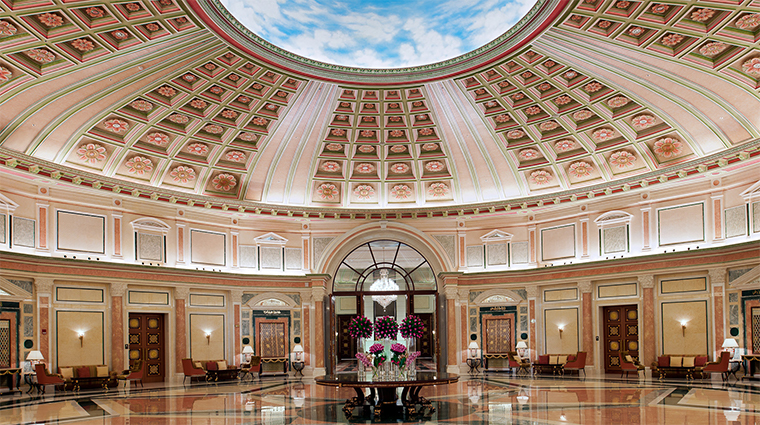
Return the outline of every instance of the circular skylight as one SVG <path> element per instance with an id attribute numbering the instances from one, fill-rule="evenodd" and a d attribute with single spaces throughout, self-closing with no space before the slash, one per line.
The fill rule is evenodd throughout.
<path id="1" fill-rule="evenodd" d="M 254 33 L 279 47 L 308 58 L 332 64 L 366 68 L 394 68 L 424 65 L 452 58 L 480 47 L 505 32 L 530 10 L 536 0 L 423 0 L 419 1 L 397 0 L 351 0 L 339 1 L 317 0 L 221 0 L 222 4 L 243 24 Z"/>

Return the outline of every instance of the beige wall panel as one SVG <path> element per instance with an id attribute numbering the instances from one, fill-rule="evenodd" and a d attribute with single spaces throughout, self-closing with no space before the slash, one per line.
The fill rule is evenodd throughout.
<path id="1" fill-rule="evenodd" d="M 545 341 L 546 353 L 551 354 L 575 354 L 579 350 L 578 331 L 578 308 L 568 308 L 566 309 L 548 309 L 544 311 L 545 321 Z M 563 326 L 563 331 L 560 338 L 559 328 Z"/>
<path id="2" fill-rule="evenodd" d="M 690 205 L 658 210 L 658 223 L 659 245 L 665 245 L 692 242 L 704 241 L 704 204 L 699 203 Z"/>
<path id="3" fill-rule="evenodd" d="M 104 302 L 104 291 L 101 289 L 85 289 L 73 287 L 56 287 L 56 301 L 69 302 L 86 302 L 90 303 L 93 302 L 100 303 Z"/>
<path id="4" fill-rule="evenodd" d="M 99 365 L 104 364 L 104 312 L 73 311 L 56 311 L 56 342 L 57 366 Z M 79 332 L 83 332 L 84 336 L 80 346 Z"/>
<path id="5" fill-rule="evenodd" d="M 699 301 L 667 302 L 661 303 L 662 319 L 661 327 L 663 354 L 713 354 L 708 352 L 707 307 L 707 301 Z M 682 330 L 682 322 L 686 323 L 686 330 Z"/>
<path id="6" fill-rule="evenodd" d="M 629 283 L 631 284 L 609 285 L 602 285 L 598 286 L 598 298 L 613 298 L 618 297 L 637 296 L 637 283 Z"/>
<path id="7" fill-rule="evenodd" d="M 574 257 L 575 255 L 575 224 L 561 227 L 541 230 L 541 237 L 542 257 L 543 261 Z"/>
<path id="8" fill-rule="evenodd" d="M 219 265 L 224 266 L 226 258 L 226 238 L 225 234 L 205 232 L 205 231 L 191 230 L 191 262 L 201 264 Z"/>
<path id="9" fill-rule="evenodd" d="M 164 305 L 169 305 L 169 297 L 168 293 L 162 292 L 133 291 L 129 291 L 128 299 L 130 304 Z"/>
<path id="10" fill-rule="evenodd" d="M 356 314 L 356 297 L 344 296 L 336 297 L 336 314 Z"/>
<path id="11" fill-rule="evenodd" d="M 672 293 L 706 291 L 706 278 L 692 278 L 690 279 L 685 279 L 665 280 L 661 281 L 661 293 L 665 294 Z"/>
<path id="12" fill-rule="evenodd" d="M 544 302 L 552 302 L 574 300 L 578 300 L 578 292 L 576 288 L 567 288 L 569 289 L 546 290 L 544 293 Z"/>
<path id="13" fill-rule="evenodd" d="M 225 339 L 224 314 L 190 314 L 190 354 L 194 361 L 229 359 L 225 359 L 224 355 L 225 351 Z M 211 334 L 210 339 L 205 338 L 207 332 Z"/>
<path id="14" fill-rule="evenodd" d="M 190 294 L 190 305 L 193 306 L 216 307 L 225 307 L 225 299 L 223 295 L 212 295 Z"/>
<path id="15" fill-rule="evenodd" d="M 415 313 L 433 313 L 435 310 L 434 295 L 414 295 L 414 307 Z"/>
<path id="16" fill-rule="evenodd" d="M 64 250 L 105 254 L 105 218 L 101 216 L 97 216 L 63 211 L 57 211 L 57 249 Z"/>

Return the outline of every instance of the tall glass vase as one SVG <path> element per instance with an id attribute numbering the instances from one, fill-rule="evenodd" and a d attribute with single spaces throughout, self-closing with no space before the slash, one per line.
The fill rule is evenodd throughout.
<path id="1" fill-rule="evenodd" d="M 364 338 L 357 338 L 357 353 L 364 353 L 364 351 L 365 343 Z M 359 359 L 357 357 L 357 369 L 359 376 L 363 376 L 365 371 L 365 366 L 363 362 Z"/>
<path id="2" fill-rule="evenodd" d="M 408 356 L 417 351 L 416 348 L 416 338 L 412 337 L 406 338 L 407 352 Z M 407 375 L 413 375 L 416 371 L 416 359 L 409 363 L 406 367 L 407 371 Z"/>

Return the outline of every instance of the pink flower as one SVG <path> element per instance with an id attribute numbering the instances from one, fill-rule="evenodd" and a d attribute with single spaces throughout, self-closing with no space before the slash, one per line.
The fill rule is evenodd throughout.
<path id="1" fill-rule="evenodd" d="M 336 143 L 330 143 L 326 145 L 326 149 L 332 151 L 343 151 L 343 145 Z"/>
<path id="2" fill-rule="evenodd" d="M 563 95 L 558 97 L 553 101 L 558 105 L 564 105 L 569 104 L 572 100 L 569 96 L 565 95 Z"/>
<path id="3" fill-rule="evenodd" d="M 361 137 L 367 138 L 371 138 L 375 136 L 375 132 L 371 130 L 362 130 L 360 133 Z"/>
<path id="4" fill-rule="evenodd" d="M 340 167 L 339 163 L 338 163 L 334 161 L 325 161 L 322 165 L 321 167 L 323 171 L 332 173 L 340 171 L 341 167 Z"/>
<path id="5" fill-rule="evenodd" d="M 502 114 L 498 115 L 494 118 L 495 122 L 500 123 L 505 123 L 510 121 L 511 119 L 511 117 L 507 114 Z"/>
<path id="6" fill-rule="evenodd" d="M 425 151 L 433 151 L 438 149 L 438 144 L 436 143 L 426 143 L 422 145 L 422 150 Z"/>
<path id="7" fill-rule="evenodd" d="M 556 142 L 554 146 L 557 151 L 564 152 L 568 151 L 574 148 L 576 143 L 571 140 L 567 139 L 564 139 L 557 142 Z"/>
<path id="8" fill-rule="evenodd" d="M 613 153 L 610 157 L 609 161 L 611 165 L 617 166 L 619 168 L 627 168 L 633 166 L 636 160 L 634 155 L 626 151 L 619 151 Z"/>
<path id="9" fill-rule="evenodd" d="M 589 110 L 586 109 L 574 112 L 572 116 L 574 120 L 579 121 L 583 121 L 590 118 L 595 115 L 594 113 Z"/>
<path id="10" fill-rule="evenodd" d="M 213 86 L 208 90 L 211 91 L 213 94 L 220 95 L 224 93 L 224 91 L 221 87 L 217 86 Z"/>
<path id="11" fill-rule="evenodd" d="M 592 165 L 588 163 L 583 161 L 579 161 L 571 164 L 569 168 L 570 174 L 578 178 L 590 175 L 591 171 L 593 170 Z"/>
<path id="12" fill-rule="evenodd" d="M 334 136 L 338 136 L 338 137 L 342 136 L 346 134 L 346 131 L 342 129 L 333 129 L 332 128 L 331 133 Z"/>
<path id="13" fill-rule="evenodd" d="M 624 10 L 628 8 L 630 6 L 630 2 L 626 0 L 622 0 L 624 1 L 618 1 L 615 6 L 616 8 Z"/>
<path id="14" fill-rule="evenodd" d="M 232 110 L 226 109 L 221 113 L 222 117 L 229 119 L 233 119 L 237 117 L 238 115 L 238 113 Z"/>
<path id="15" fill-rule="evenodd" d="M 125 40 L 129 38 L 129 33 L 123 30 L 115 30 L 110 33 L 115 39 L 120 40 Z"/>
<path id="16" fill-rule="evenodd" d="M 176 94 L 176 90 L 173 88 L 169 86 L 163 86 L 158 89 L 158 93 L 163 96 L 166 97 L 172 97 Z"/>
<path id="17" fill-rule="evenodd" d="M 406 199 L 412 195 L 412 191 L 410 187 L 404 184 L 400 184 L 402 185 L 397 185 L 393 186 L 390 192 L 392 197 L 398 200 L 402 200 Z"/>
<path id="18" fill-rule="evenodd" d="M 654 150 L 655 154 L 663 158 L 670 158 L 675 157 L 682 152 L 682 143 L 676 139 L 671 137 L 667 137 L 657 140 L 654 144 Z"/>
<path id="19" fill-rule="evenodd" d="M 169 175 L 172 177 L 175 182 L 186 183 L 195 179 L 195 172 L 192 168 L 185 166 L 178 166 L 171 171 Z"/>
<path id="20" fill-rule="evenodd" d="M 750 30 L 756 27 L 760 26 L 760 13 L 750 13 L 746 14 L 737 20 L 735 24 L 737 28 L 744 30 Z"/>
<path id="21" fill-rule="evenodd" d="M 655 4 L 650 9 L 652 13 L 657 14 L 663 14 L 668 11 L 670 7 L 666 5 L 662 4 Z"/>
<path id="22" fill-rule="evenodd" d="M 374 123 L 375 121 L 375 117 L 365 116 L 366 117 L 362 117 L 362 122 L 369 123 Z"/>
<path id="23" fill-rule="evenodd" d="M 428 115 L 426 114 L 419 114 L 421 115 L 416 115 L 415 118 L 418 121 L 424 121 L 428 120 Z"/>
<path id="24" fill-rule="evenodd" d="M 638 37 L 643 34 L 644 31 L 643 28 L 642 28 L 638 26 L 634 26 L 628 29 L 628 33 L 629 35 L 634 37 Z"/>
<path id="25" fill-rule="evenodd" d="M 237 184 L 236 178 L 232 175 L 224 173 L 216 175 L 212 181 L 213 187 L 217 190 L 228 191 L 234 188 Z"/>
<path id="26" fill-rule="evenodd" d="M 275 96 L 282 98 L 286 98 L 288 94 L 286 94 L 288 93 L 281 90 L 278 90 L 275 94 Z"/>
<path id="27" fill-rule="evenodd" d="M 531 115 L 536 115 L 542 112 L 541 108 L 537 106 L 532 106 L 525 109 L 525 111 L 526 115 L 533 116 Z"/>
<path id="28" fill-rule="evenodd" d="M 495 108 L 500 105 L 495 101 L 487 101 L 489 102 L 485 102 L 485 104 L 486 108 L 490 109 L 491 108 Z"/>
<path id="29" fill-rule="evenodd" d="M 578 73 L 574 71 L 567 71 L 566 73 L 565 71 L 564 78 L 568 80 L 569 80 L 573 79 L 578 76 Z"/>
<path id="30" fill-rule="evenodd" d="M 373 146 L 369 145 L 360 145 L 358 149 L 360 152 L 365 153 L 372 153 L 376 150 L 375 149 Z"/>
<path id="31" fill-rule="evenodd" d="M 167 134 L 160 132 L 155 132 L 147 135 L 147 138 L 148 142 L 161 146 L 165 145 L 169 143 L 169 137 Z"/>
<path id="32" fill-rule="evenodd" d="M 530 178 L 533 183 L 537 185 L 543 185 L 547 184 L 552 180 L 552 176 L 549 172 L 542 170 L 533 171 L 530 175 Z"/>
<path id="33" fill-rule="evenodd" d="M 630 100 L 624 96 L 616 96 L 612 98 L 610 98 L 607 102 L 608 106 L 611 108 L 619 108 L 626 105 L 630 102 Z"/>
<path id="34" fill-rule="evenodd" d="M 602 86 L 600 83 L 596 82 L 592 82 L 587 84 L 586 84 L 584 88 L 586 92 L 592 93 L 601 90 Z"/>
<path id="35" fill-rule="evenodd" d="M 701 8 L 696 10 L 691 13 L 691 20 L 699 22 L 704 22 L 714 16 L 715 12 L 714 10 L 705 8 Z"/>
<path id="36" fill-rule="evenodd" d="M 519 139 L 525 136 L 525 133 L 521 130 L 512 130 L 507 133 L 507 138 L 510 139 Z"/>
<path id="37" fill-rule="evenodd" d="M 202 110 L 208 106 L 208 102 L 198 99 L 194 99 L 190 102 L 190 106 L 196 109 Z"/>
<path id="38" fill-rule="evenodd" d="M 708 57 L 712 57 L 716 56 L 726 50 L 729 46 L 728 44 L 721 42 L 710 42 L 699 48 L 700 55 L 701 54 Z"/>
<path id="39" fill-rule="evenodd" d="M 433 130 L 432 128 L 425 128 L 418 130 L 418 132 L 421 136 L 427 136 L 432 135 L 434 131 Z"/>
<path id="40" fill-rule="evenodd" d="M 180 124 L 185 124 L 189 122 L 189 118 L 187 116 L 180 114 L 174 114 L 169 116 L 169 120 L 175 123 Z"/>
<path id="41" fill-rule="evenodd" d="M 88 143 L 80 146 L 77 151 L 80 160 L 91 163 L 95 163 L 103 161 L 106 157 L 106 149 L 101 145 L 92 143 Z"/>
<path id="42" fill-rule="evenodd" d="M 390 118 L 389 116 L 389 121 L 394 123 L 399 122 L 401 121 L 401 117 L 397 116 L 391 116 Z"/>
<path id="43" fill-rule="evenodd" d="M 126 162 L 125 164 L 129 172 L 134 174 L 141 175 L 152 170 L 152 162 L 150 159 L 139 156 L 135 156 Z"/>
<path id="44" fill-rule="evenodd" d="M 608 28 L 611 26 L 611 22 L 606 20 L 602 20 L 597 23 L 597 25 L 598 27 L 604 29 Z"/>
<path id="45" fill-rule="evenodd" d="M 128 131 L 129 127 L 128 122 L 118 119 L 109 119 L 111 120 L 106 120 L 103 124 L 106 129 L 113 132 L 118 133 L 122 133 Z"/>
<path id="46" fill-rule="evenodd" d="M 204 66 L 204 68 L 210 71 L 211 71 L 215 70 L 217 66 L 213 63 L 206 63 Z"/>
<path id="47" fill-rule="evenodd" d="M 404 135 L 404 131 L 400 130 L 391 130 L 389 133 L 390 136 L 396 138 L 401 137 Z"/>
<path id="48" fill-rule="evenodd" d="M 224 132 L 224 128 L 218 125 L 212 124 L 208 125 L 206 125 L 203 130 L 205 131 L 212 134 L 220 134 Z"/>
<path id="49" fill-rule="evenodd" d="M 188 73 L 182 76 L 183 79 L 188 82 L 194 82 L 198 79 L 197 78 L 195 75 Z"/>
<path id="50" fill-rule="evenodd" d="M 509 81 L 507 81 L 505 80 L 498 83 L 498 86 L 501 88 L 508 88 L 510 85 Z"/>
<path id="51" fill-rule="evenodd" d="M 631 123 L 634 128 L 640 130 L 645 129 L 651 127 L 655 122 L 655 118 L 651 115 L 645 114 L 643 115 L 638 115 L 633 118 Z"/>
<path id="52" fill-rule="evenodd" d="M 439 172 L 444 170 L 445 166 L 443 162 L 439 161 L 430 161 L 425 164 L 425 169 L 430 172 Z"/>
<path id="53" fill-rule="evenodd" d="M 44 13 L 37 16 L 37 19 L 44 25 L 51 28 L 57 27 L 63 25 L 64 22 L 62 17 L 54 13 Z"/>
<path id="54" fill-rule="evenodd" d="M 354 188 L 354 192 L 353 192 L 357 199 L 362 200 L 368 200 L 374 196 L 375 192 L 373 187 L 369 185 L 359 185 Z"/>
<path id="55" fill-rule="evenodd" d="M 134 12 L 138 11 L 142 9 L 142 6 L 138 3 L 127 3 L 125 6 L 126 9 L 132 12 Z"/>
<path id="56" fill-rule="evenodd" d="M 546 132 L 554 130 L 558 128 L 559 124 L 555 121 L 546 121 L 548 122 L 544 122 L 539 125 L 539 129 L 544 132 Z"/>
<path id="57" fill-rule="evenodd" d="M 238 81 L 240 78 L 241 77 L 236 74 L 230 74 L 230 75 L 226 77 L 231 81 Z"/>
<path id="58" fill-rule="evenodd" d="M 191 144 L 187 146 L 186 150 L 190 153 L 196 155 L 202 156 L 208 153 L 209 149 L 207 145 L 202 143 L 191 143 Z"/>
<path id="59" fill-rule="evenodd" d="M 612 129 L 603 128 L 598 130 L 597 130 L 592 133 L 592 138 L 599 142 L 603 142 L 609 140 L 613 138 L 615 133 Z"/>
<path id="60" fill-rule="evenodd" d="M 55 55 L 49 51 L 43 48 L 36 48 L 32 49 L 22 52 L 27 56 L 33 60 L 40 63 L 52 63 L 55 59 Z"/>
<path id="61" fill-rule="evenodd" d="M 321 200 L 332 201 L 338 197 L 339 193 L 338 188 L 333 184 L 328 183 L 324 183 L 319 185 L 316 191 Z"/>
<path id="62" fill-rule="evenodd" d="M 367 109 L 375 109 L 375 105 L 373 104 L 364 104 L 364 108 Z"/>
<path id="63" fill-rule="evenodd" d="M 268 120 L 260 117 L 256 117 L 252 119 L 253 124 L 254 124 L 258 126 L 266 126 L 269 122 Z"/>
<path id="64" fill-rule="evenodd" d="M 155 32 L 160 30 L 160 26 L 158 24 L 154 23 L 150 23 L 146 24 L 146 29 L 147 29 L 152 32 Z"/>
<path id="65" fill-rule="evenodd" d="M 518 92 L 511 96 L 511 97 L 514 101 L 518 101 L 524 99 L 525 97 L 524 93 L 520 92 Z"/>
<path id="66" fill-rule="evenodd" d="M 71 41 L 71 46 L 78 50 L 83 52 L 87 52 L 92 50 L 95 48 L 94 43 L 89 40 L 85 38 L 82 38 Z"/>
<path id="67" fill-rule="evenodd" d="M 153 109 L 153 104 L 149 102 L 144 100 L 139 99 L 130 103 L 130 106 L 136 110 L 144 112 L 147 112 Z"/>
<path id="68" fill-rule="evenodd" d="M 369 174 L 375 171 L 377 169 L 376 168 L 373 164 L 369 163 L 360 163 L 355 167 L 355 171 L 360 174 Z"/>
<path id="69" fill-rule="evenodd" d="M 257 136 L 255 134 L 243 132 L 237 137 L 241 140 L 248 142 L 252 142 L 257 140 Z"/>
<path id="70" fill-rule="evenodd" d="M 432 183 L 428 188 L 428 194 L 432 197 L 436 198 L 445 197 L 449 192 L 448 186 L 444 183 Z"/>
<path id="71" fill-rule="evenodd" d="M 539 152 L 534 149 L 524 149 L 523 150 L 519 152 L 518 157 L 522 160 L 531 160 L 539 158 L 540 155 Z"/>
<path id="72" fill-rule="evenodd" d="M 760 76 L 760 58 L 752 58 L 752 59 L 746 61 L 741 65 L 746 73 Z"/>
<path id="73" fill-rule="evenodd" d="M 406 146 L 402 145 L 395 145 L 390 148 L 390 150 L 391 152 L 396 153 L 402 153 L 407 151 L 407 150 Z"/>
<path id="74" fill-rule="evenodd" d="M 0 36 L 11 36 L 17 33 L 17 28 L 12 24 L 8 22 L 4 21 L 0 21 Z"/>
<path id="75" fill-rule="evenodd" d="M 402 174 L 408 172 L 410 168 L 407 164 L 401 163 L 395 163 L 390 166 L 390 171 L 393 173 L 398 174 Z"/>
<path id="76" fill-rule="evenodd" d="M 529 71 L 525 71 L 527 72 L 523 72 L 521 75 L 522 78 L 527 80 L 533 76 L 533 73 Z"/>
<path id="77" fill-rule="evenodd" d="M 257 91 L 259 91 L 263 89 L 264 87 L 263 85 L 258 83 L 255 83 L 250 87 Z"/>
<path id="78" fill-rule="evenodd" d="M 412 106 L 415 108 L 419 108 L 424 106 L 423 102 L 419 101 L 416 101 L 412 103 Z"/>
<path id="79" fill-rule="evenodd" d="M 684 38 L 681 34 L 670 33 L 662 38 L 661 43 L 666 46 L 673 47 L 679 44 Z"/>
<path id="80" fill-rule="evenodd" d="M 246 104 L 250 102 L 250 98 L 246 96 L 239 96 L 237 99 L 237 101 L 241 103 Z"/>

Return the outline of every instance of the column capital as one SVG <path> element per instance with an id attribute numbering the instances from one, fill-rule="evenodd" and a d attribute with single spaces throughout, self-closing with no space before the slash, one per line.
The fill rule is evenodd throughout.
<path id="1" fill-rule="evenodd" d="M 591 293 L 592 291 L 592 285 L 591 281 L 579 281 L 578 284 L 578 288 L 580 289 L 581 293 Z"/>
<path id="2" fill-rule="evenodd" d="M 231 301 L 234 303 L 242 303 L 243 290 L 241 289 L 231 289 L 230 291 Z"/>
<path id="3" fill-rule="evenodd" d="M 469 301 L 469 293 L 470 293 L 469 289 L 463 288 L 458 290 L 458 296 L 460 300 L 464 300 L 465 302 Z"/>
<path id="4" fill-rule="evenodd" d="M 539 292 L 539 288 L 536 286 L 529 286 L 525 287 L 528 299 L 537 299 L 538 297 Z"/>
<path id="5" fill-rule="evenodd" d="M 318 287 L 312 287 L 311 295 L 314 302 L 322 302 L 327 292 L 325 288 L 321 286 L 316 286 Z"/>
<path id="6" fill-rule="evenodd" d="M 54 283 L 53 279 L 47 278 L 38 278 L 34 280 L 34 286 L 37 294 L 51 294 Z"/>
<path id="7" fill-rule="evenodd" d="M 111 283 L 110 286 L 110 290 L 111 296 L 119 296 L 123 297 L 126 293 L 128 285 L 129 284 L 121 282 L 117 282 L 115 283 Z"/>
<path id="8" fill-rule="evenodd" d="M 726 268 L 716 268 L 714 269 L 709 269 L 708 272 L 710 280 L 710 283 L 714 285 L 719 284 L 724 284 L 726 281 Z"/>
<path id="9" fill-rule="evenodd" d="M 654 276 L 652 275 L 639 275 L 637 278 L 642 288 L 653 288 L 654 286 Z"/>
<path id="10" fill-rule="evenodd" d="M 458 288 L 456 284 L 450 284 L 444 286 L 444 293 L 447 300 L 452 299 L 456 300 L 458 296 Z"/>
<path id="11" fill-rule="evenodd" d="M 178 287 L 174 289 L 175 299 L 187 300 L 189 296 L 189 288 L 185 287 Z"/>

